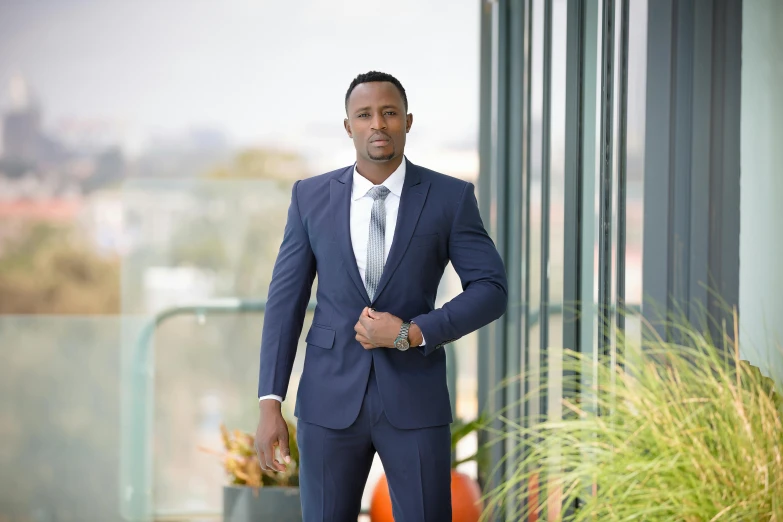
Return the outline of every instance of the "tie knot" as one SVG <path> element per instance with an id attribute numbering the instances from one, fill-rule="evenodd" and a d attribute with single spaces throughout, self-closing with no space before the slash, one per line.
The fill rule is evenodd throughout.
<path id="1" fill-rule="evenodd" d="M 375 186 L 368 191 L 367 194 L 369 196 L 374 200 L 379 200 L 377 199 L 383 200 L 387 197 L 390 192 L 388 188 L 382 185 L 378 185 L 380 186 Z"/>

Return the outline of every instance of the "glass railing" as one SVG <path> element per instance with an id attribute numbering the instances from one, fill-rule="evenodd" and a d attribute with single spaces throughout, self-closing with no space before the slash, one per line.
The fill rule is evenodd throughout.
<path id="1" fill-rule="evenodd" d="M 266 302 L 232 299 L 222 299 L 175 307 L 162 311 L 143 325 L 123 362 L 123 427 L 121 431 L 122 511 L 126 519 L 137 520 L 215 515 L 219 512 L 225 478 L 209 451 L 221 449 L 220 424 L 253 432 L 257 418 L 257 403 L 252 392 L 257 385 L 257 365 L 247 363 L 258 358 L 257 342 Z M 289 397 L 295 397 L 303 362 L 304 350 L 302 334 L 289 386 Z M 456 407 L 456 357 L 453 344 L 447 348 L 449 386 Z M 283 403 L 283 414 L 293 421 L 293 399 Z M 309 328 L 312 317 L 307 313 L 303 334 Z M 308 311 L 314 310 L 316 303 L 311 303 Z"/>
<path id="2" fill-rule="evenodd" d="M 108 317 L 0 316 L 0 349 L 3 353 L 0 368 L 0 514 L 0 520 L 19 521 L 93 521 L 112 522 L 122 520 L 118 507 L 121 493 L 119 486 L 120 473 L 122 361 L 121 352 L 122 336 L 134 327 L 134 321 Z"/>
<path id="3" fill-rule="evenodd" d="M 223 476 L 219 458 L 204 450 L 220 450 L 220 423 L 231 429 L 251 430 L 257 419 L 257 366 L 263 316 L 263 304 L 284 228 L 293 179 L 227 179 L 189 178 L 185 179 L 134 179 L 125 184 L 119 196 L 126 247 L 122 262 L 122 315 L 144 318 L 132 336 L 123 336 L 122 450 L 120 483 L 122 515 L 129 520 L 147 520 L 155 514 L 215 512 L 220 510 Z M 196 311 L 181 307 L 209 301 L 209 310 Z M 298 365 L 291 380 L 296 385 Z"/>
<path id="4" fill-rule="evenodd" d="M 219 458 L 208 450 L 221 450 L 220 425 L 253 432 L 257 421 L 258 360 L 265 298 L 286 217 L 291 183 L 282 180 L 188 180 L 182 181 L 133 180 L 121 192 L 101 194 L 95 215 L 87 226 L 97 239 L 111 237 L 122 252 L 120 315 L 95 316 L 0 316 L 0 441 L 0 521 L 89 521 L 219 519 L 226 478 Z M 469 335 L 449 347 L 450 385 L 457 417 L 476 417 L 476 334 Z M 312 318 L 308 313 L 283 412 L 291 419 L 304 353 L 303 340 Z M 436 301 L 438 307 L 461 291 L 459 279 L 449 266 Z M 365 510 L 383 466 L 375 459 L 362 503 Z M 464 439 L 457 457 L 472 454 L 476 438 Z M 461 469 L 475 476 L 474 463 L 466 463 Z"/>

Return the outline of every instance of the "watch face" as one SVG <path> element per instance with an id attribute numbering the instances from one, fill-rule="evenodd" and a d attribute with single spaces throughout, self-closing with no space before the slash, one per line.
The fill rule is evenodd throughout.
<path id="1" fill-rule="evenodd" d="M 398 350 L 405 351 L 409 349 L 410 345 L 408 340 L 406 339 L 401 339 L 396 343 L 396 347 Z"/>

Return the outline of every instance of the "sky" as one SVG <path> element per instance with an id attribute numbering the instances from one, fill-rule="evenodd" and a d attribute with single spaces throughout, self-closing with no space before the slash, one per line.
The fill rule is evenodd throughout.
<path id="1" fill-rule="evenodd" d="M 8 105 L 7 85 L 15 72 L 24 75 L 40 98 L 47 125 L 54 126 L 67 119 L 109 121 L 119 126 L 126 150 L 142 149 L 151 136 L 195 128 L 220 129 L 236 144 L 268 144 L 291 148 L 325 163 L 345 156 L 352 146 L 342 127 L 344 94 L 353 77 L 372 69 L 393 73 L 405 85 L 414 122 L 407 149 L 427 156 L 443 150 L 475 151 L 478 133 L 479 63 L 479 2 L 475 0 L 398 0 L 384 4 L 355 0 L 299 0 L 295 1 L 185 0 L 0 0 L 0 108 Z"/>

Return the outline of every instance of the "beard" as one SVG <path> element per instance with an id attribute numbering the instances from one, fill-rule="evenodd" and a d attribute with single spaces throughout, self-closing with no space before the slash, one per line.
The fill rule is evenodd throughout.
<path id="1" fill-rule="evenodd" d="M 379 153 L 374 154 L 368 150 L 368 156 L 371 160 L 378 161 L 387 161 L 393 159 L 395 155 L 394 149 L 392 148 L 391 152 L 387 152 Z"/>

